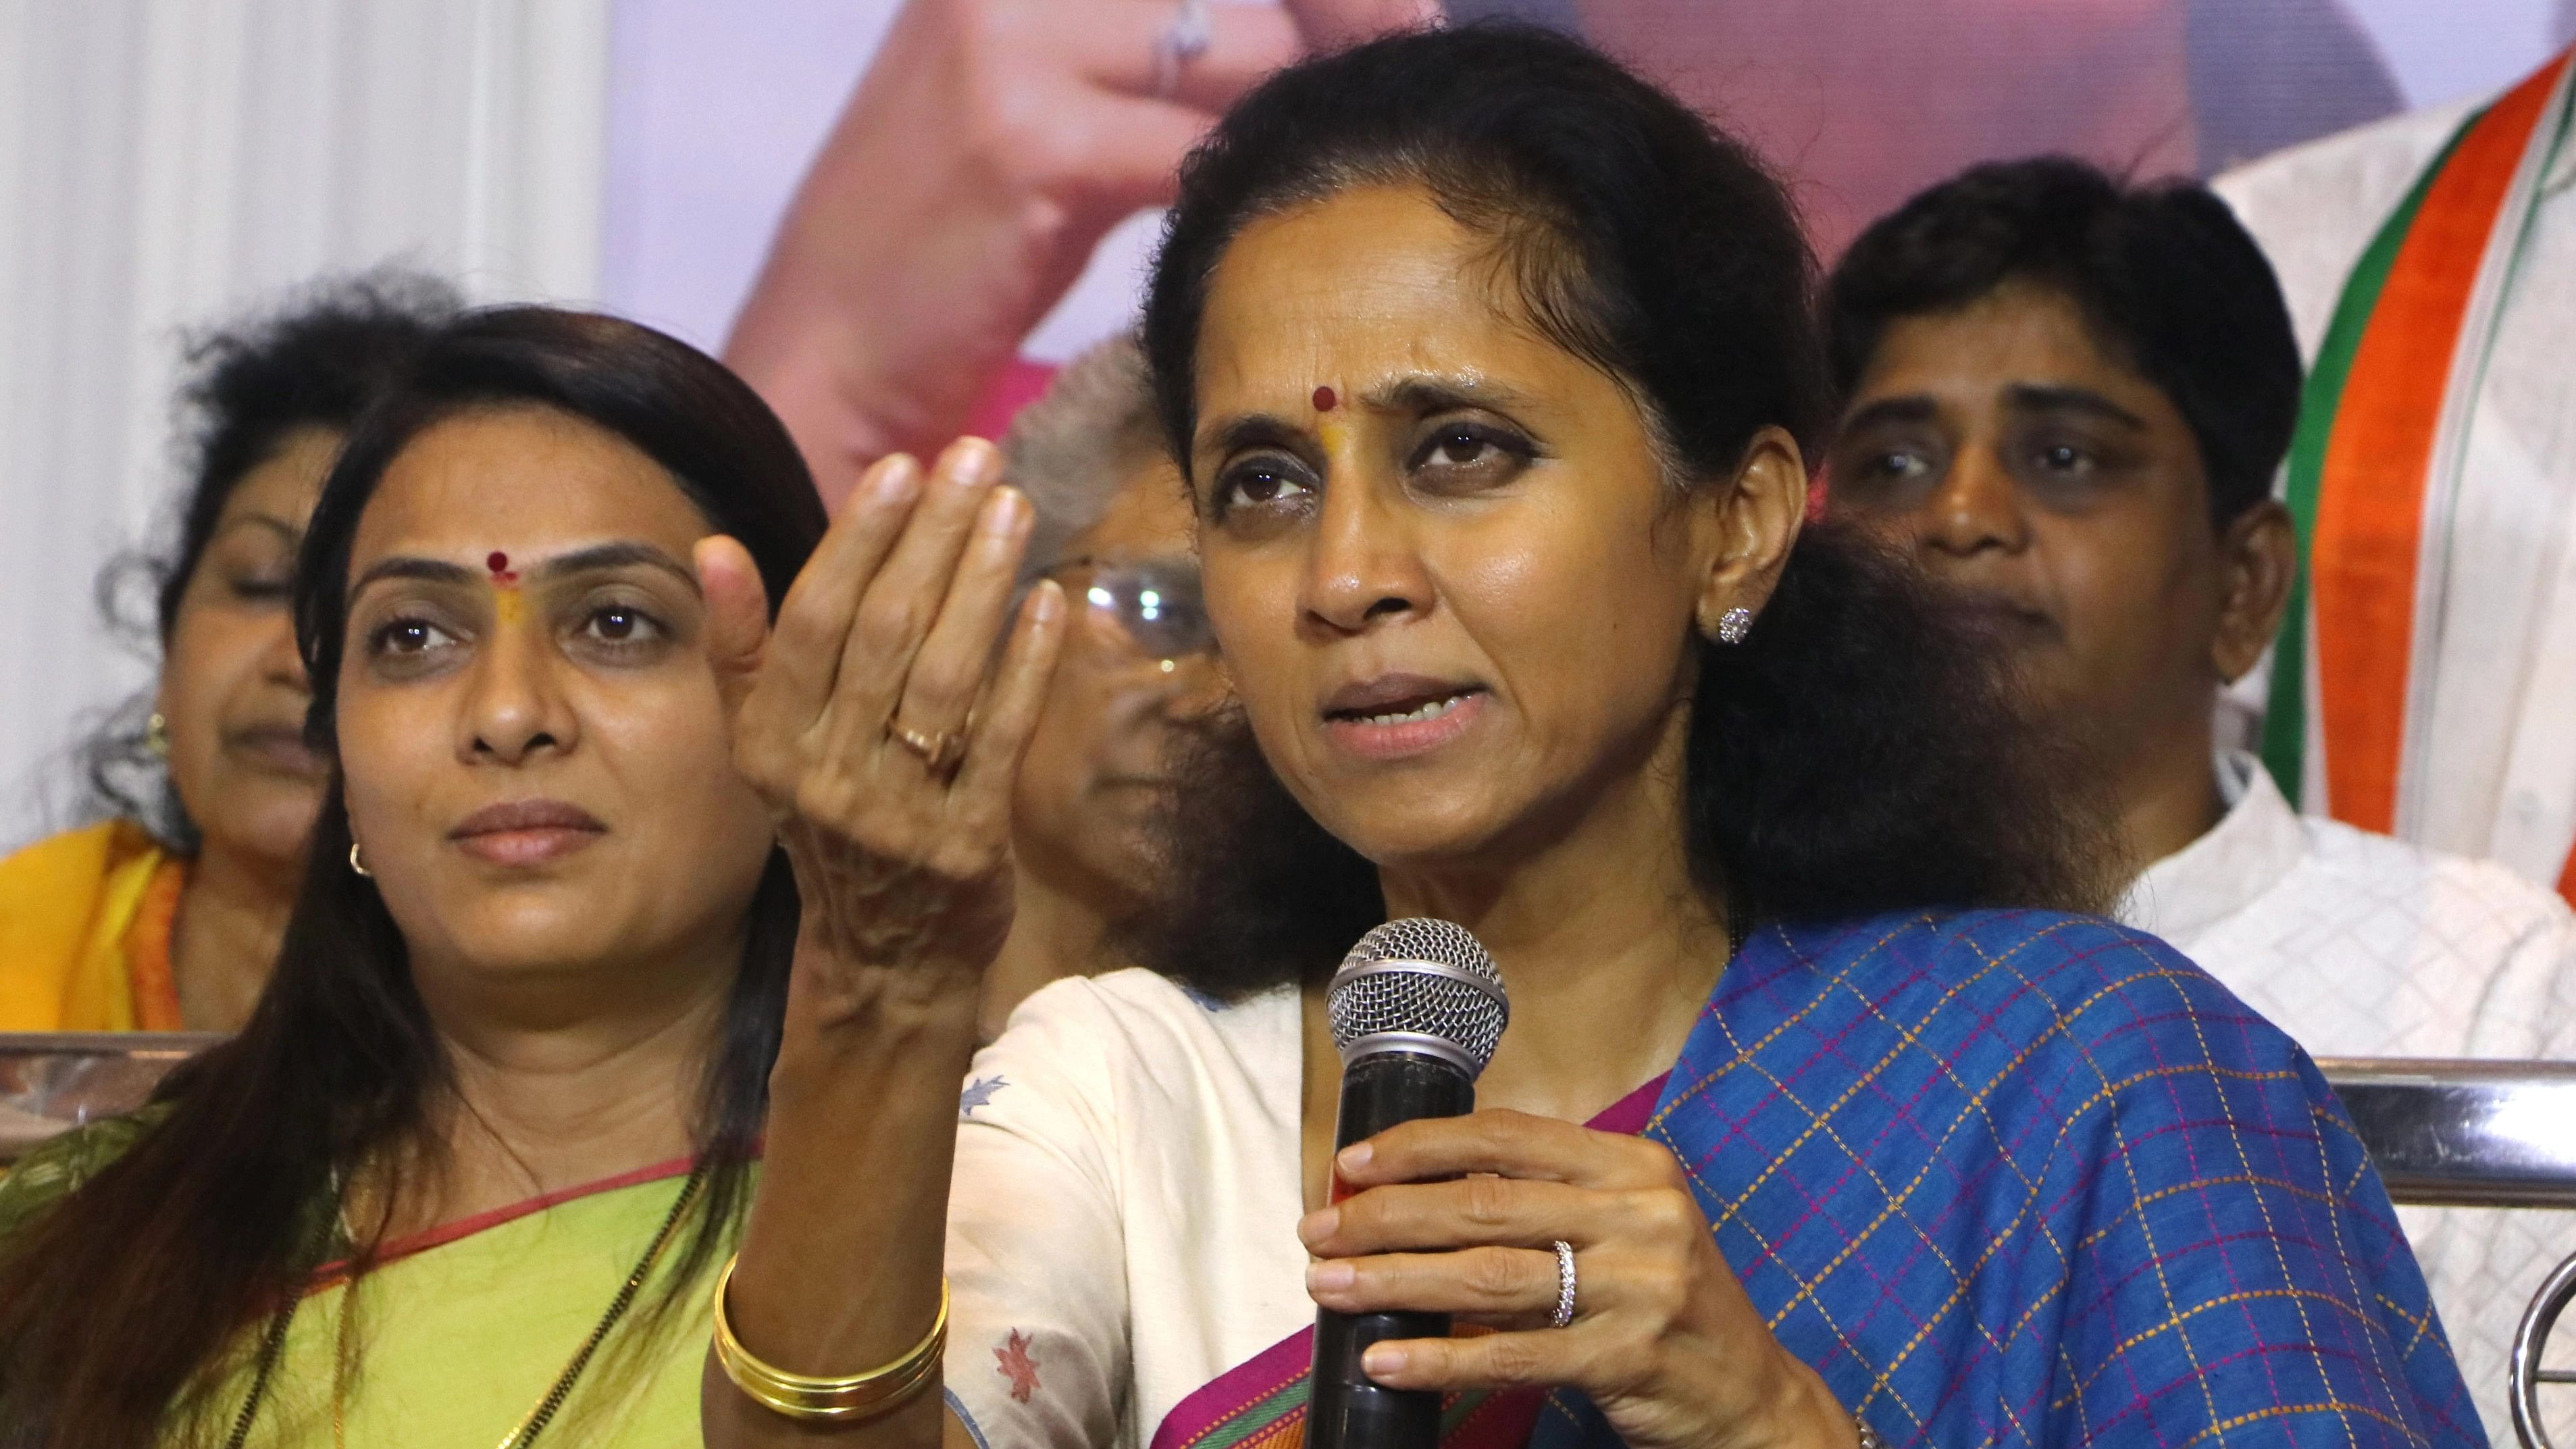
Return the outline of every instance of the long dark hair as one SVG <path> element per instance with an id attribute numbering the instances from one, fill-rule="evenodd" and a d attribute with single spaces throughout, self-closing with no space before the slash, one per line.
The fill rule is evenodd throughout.
<path id="1" fill-rule="evenodd" d="M 1528 26 L 1485 23 L 1382 39 L 1281 71 L 1241 101 L 1185 164 L 1141 328 L 1162 422 L 1186 471 L 1196 412 L 1195 354 L 1210 280 L 1227 247 L 1250 221 L 1363 184 L 1415 184 L 1457 221 L 1490 237 L 1537 329 L 1620 382 L 1641 407 L 1668 468 L 1682 487 L 1730 477 L 1761 428 L 1784 428 L 1812 453 L 1832 403 L 1813 311 L 1814 264 L 1785 191 L 1751 152 L 1668 95 L 1577 41 Z M 1759 922 L 1943 905 L 2096 903 L 2099 821 L 2050 749 L 2028 735 L 1995 655 L 1958 629 L 1905 565 L 1830 522 L 1804 531 L 1761 618 L 1740 645 L 1699 642 L 1684 786 L 1689 856 L 1700 885 L 1740 934 Z M 1220 996 L 1322 973 L 1385 909 L 1373 867 L 1305 816 L 1238 726 L 1218 733 L 1180 794 L 1169 875 L 1174 903 L 1136 930 L 1142 959 Z"/>
<path id="2" fill-rule="evenodd" d="M 336 771 L 315 827 L 312 860 L 271 980 L 242 1034 L 175 1073 L 158 1097 L 166 1118 L 68 1201 L 7 1245 L 0 1281 L 0 1443 L 84 1448 L 159 1442 L 174 1412 L 194 1412 L 241 1362 L 260 1323 L 300 1292 L 310 1271 L 331 1251 L 332 1185 L 356 1166 L 418 1161 L 428 1109 L 448 1082 L 448 1065 L 409 972 L 405 944 L 372 884 L 342 868 L 350 834 Z M 662 465 L 713 525 L 747 547 L 776 603 L 826 527 L 826 517 L 790 436 L 750 389 L 715 361 L 668 337 L 616 319 L 531 307 L 468 314 L 439 331 L 357 423 L 323 490 L 298 565 L 293 602 L 300 648 L 315 690 L 309 734 L 330 750 L 349 554 L 361 514 L 388 465 L 424 428 L 467 409 L 496 405 L 547 407 L 623 436 Z M 706 1268 L 742 1212 L 780 1026 L 799 904 L 784 856 L 774 850 L 750 904 L 744 955 L 698 1097 L 693 1142 L 710 1169 L 703 1197 L 658 1309 Z M 363 1269 L 376 1243 L 350 1245 Z"/>
<path id="3" fill-rule="evenodd" d="M 433 277 L 394 269 L 319 282 L 270 309 L 189 340 L 183 359 L 190 375 L 179 396 L 183 485 L 157 545 L 113 559 L 96 582 L 98 607 L 110 628 L 159 660 L 172 634 L 179 609 L 224 509 L 244 477 L 271 459 L 292 434 L 313 426 L 343 434 L 434 329 L 463 309 L 462 299 L 450 285 Z M 166 843 L 186 853 L 197 847 L 195 827 L 170 785 L 165 763 L 152 751 L 145 726 L 153 692 L 148 687 L 105 718 L 77 748 L 86 816 L 123 816 L 143 823 Z"/>

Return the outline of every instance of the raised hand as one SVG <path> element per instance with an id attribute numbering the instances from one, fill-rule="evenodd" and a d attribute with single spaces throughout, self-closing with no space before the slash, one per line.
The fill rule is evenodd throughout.
<path id="1" fill-rule="evenodd" d="M 1775 1341 L 1727 1265 L 1674 1156 L 1659 1143 L 1511 1111 L 1491 1109 L 1462 1118 L 1414 1120 L 1343 1151 L 1334 1168 L 1352 1195 L 1305 1218 L 1299 1233 L 1318 1261 L 1309 1268 L 1310 1295 L 1336 1311 L 1437 1310 L 1499 1330 L 1482 1336 L 1378 1343 L 1363 1360 L 1370 1378 L 1392 1387 L 1444 1390 L 1559 1384 L 1583 1390 L 1631 1446 L 1852 1446 L 1858 1431 L 1815 1374 Z M 1577 1273 L 1576 1314 L 1563 1329 L 1549 1326 L 1561 1294 L 1556 1241 L 1572 1246 Z"/>
<path id="2" fill-rule="evenodd" d="M 1288 8 L 1219 0 L 1207 7 L 1207 48 L 1166 64 L 1157 48 L 1183 13 L 1175 0 L 909 0 L 802 184 L 726 349 L 727 360 L 756 385 L 797 436 L 827 502 L 837 504 L 867 462 L 892 450 L 929 447 L 952 435 L 1028 333 L 1075 282 L 1101 237 L 1127 214 L 1168 200 L 1180 158 L 1235 96 L 1306 49 L 1437 17 L 1437 0 L 1302 0 Z"/>
<path id="3" fill-rule="evenodd" d="M 996 657 L 1030 516 L 1025 498 L 999 483 L 1000 459 L 989 443 L 968 438 L 947 449 L 927 477 L 911 457 L 895 454 L 871 468 L 767 626 L 758 577 L 737 542 L 706 539 L 696 559 L 712 616 L 709 645 L 734 710 L 736 766 L 769 804 L 804 902 L 791 1014 L 823 1026 L 896 987 L 901 994 L 971 998 L 1011 923 L 1009 808 L 1013 775 L 1037 717 L 1062 636 L 1062 591 L 1050 581 L 1033 590 Z"/>

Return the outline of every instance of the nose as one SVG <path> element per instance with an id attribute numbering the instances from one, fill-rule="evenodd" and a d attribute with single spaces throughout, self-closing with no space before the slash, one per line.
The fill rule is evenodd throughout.
<path id="1" fill-rule="evenodd" d="M 494 628 L 469 668 L 458 749 L 468 763 L 520 764 L 539 752 L 568 750 L 575 741 L 577 726 L 555 678 L 557 661 L 544 640 L 532 629 L 503 626 Z"/>
<path id="2" fill-rule="evenodd" d="M 1964 449 L 1923 503 L 1916 533 L 1925 552 L 1941 560 L 1964 561 L 1989 553 L 2017 554 L 2029 544 L 2029 534 L 2013 479 L 1987 449 Z"/>
<path id="3" fill-rule="evenodd" d="M 1312 625 L 1335 634 L 1356 635 L 1387 621 L 1417 616 L 1429 610 L 1434 593 L 1410 526 L 1410 512 L 1390 497 L 1388 489 L 1360 476 L 1332 480 L 1325 491 L 1303 578 L 1304 614 Z"/>
<path id="4" fill-rule="evenodd" d="M 273 634 L 259 655 L 258 665 L 263 682 L 293 690 L 299 694 L 309 694 L 309 686 L 291 622 L 281 612 Z"/>

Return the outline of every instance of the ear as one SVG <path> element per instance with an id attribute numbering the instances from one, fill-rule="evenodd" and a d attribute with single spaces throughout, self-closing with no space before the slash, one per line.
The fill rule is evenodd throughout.
<path id="1" fill-rule="evenodd" d="M 1715 641 L 1727 610 L 1742 607 L 1759 614 L 1773 591 L 1806 516 L 1811 481 L 1797 442 L 1783 429 L 1768 426 L 1754 436 L 1732 477 L 1693 503 L 1694 555 L 1703 571 L 1703 583 L 1694 618 L 1701 635 Z"/>
<path id="2" fill-rule="evenodd" d="M 2222 682 L 2232 683 L 2252 668 L 2276 637 L 2299 564 L 2296 530 L 2287 508 L 2269 497 L 2242 512 L 2220 532 L 2218 560 L 2223 586 L 2222 607 L 2211 646 L 2210 663 Z"/>

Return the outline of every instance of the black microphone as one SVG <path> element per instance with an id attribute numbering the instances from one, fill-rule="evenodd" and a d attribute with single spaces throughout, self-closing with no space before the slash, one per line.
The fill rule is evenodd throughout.
<path id="1" fill-rule="evenodd" d="M 1388 922 L 1368 932 L 1347 955 L 1328 987 L 1328 1014 L 1343 1068 L 1335 1151 L 1410 1119 L 1466 1115 L 1474 1109 L 1474 1081 L 1489 1061 L 1509 1016 L 1503 984 L 1489 956 L 1468 931 L 1446 920 L 1415 918 Z M 1366 1347 L 1380 1340 L 1444 1337 L 1450 1333 L 1449 1314 L 1422 1312 L 1342 1313 L 1318 1309 L 1305 1443 L 1311 1449 L 1433 1449 L 1439 1437 L 1441 1395 L 1435 1391 L 1389 1389 L 1371 1382 L 1360 1366 Z"/>

